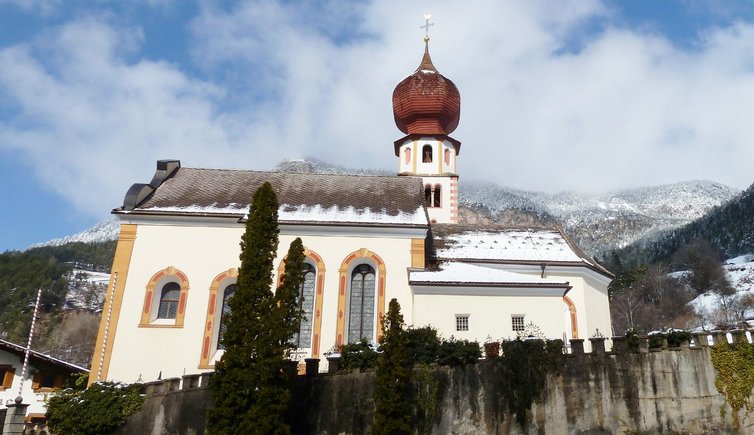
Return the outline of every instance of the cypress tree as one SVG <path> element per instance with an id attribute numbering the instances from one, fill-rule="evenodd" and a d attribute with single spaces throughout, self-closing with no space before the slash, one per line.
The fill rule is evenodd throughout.
<path id="1" fill-rule="evenodd" d="M 413 363 L 408 346 L 408 336 L 403 328 L 404 322 L 399 303 L 394 297 L 390 302 L 388 312 L 382 321 L 383 341 L 381 346 L 382 354 L 378 362 L 375 383 L 375 401 L 374 434 L 413 434 L 412 424 L 413 408 L 411 398 L 411 383 Z"/>
<path id="2" fill-rule="evenodd" d="M 277 314 L 274 316 L 280 323 L 277 330 L 278 334 L 278 344 L 285 354 L 293 347 L 292 339 L 299 330 L 303 315 L 300 294 L 304 279 L 303 270 L 305 255 L 303 243 L 300 238 L 296 238 L 290 245 L 285 261 L 285 270 L 281 279 L 281 283 L 275 294 Z"/>
<path id="3" fill-rule="evenodd" d="M 276 317 L 281 312 L 272 291 L 273 262 L 277 252 L 279 231 L 277 224 L 278 201 L 270 184 L 265 182 L 254 195 L 241 244 L 240 266 L 236 292 L 229 302 L 231 310 L 223 340 L 226 349 L 222 359 L 216 363 L 216 372 L 211 381 L 213 408 L 209 411 L 208 430 L 214 434 L 257 434 L 290 433 L 284 419 L 290 396 L 288 381 L 283 373 L 284 353 L 280 345 L 279 321 Z"/>

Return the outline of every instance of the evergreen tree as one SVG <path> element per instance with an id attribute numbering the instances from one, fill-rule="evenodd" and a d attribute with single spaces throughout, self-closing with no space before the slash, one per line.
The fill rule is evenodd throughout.
<path id="1" fill-rule="evenodd" d="M 283 369 L 290 336 L 283 338 L 289 331 L 281 332 L 281 326 L 294 304 L 285 297 L 275 297 L 272 291 L 272 279 L 273 263 L 278 247 L 278 231 L 277 220 L 278 202 L 270 183 L 265 183 L 255 193 L 241 244 L 241 265 L 237 282 L 237 289 L 229 304 L 231 310 L 223 340 L 226 349 L 222 358 L 216 365 L 216 373 L 212 378 L 211 385 L 214 404 L 209 414 L 208 427 L 210 434 L 285 434 L 291 431 L 284 418 L 290 399 L 289 382 Z M 295 284 L 295 277 L 286 275 L 284 281 Z M 297 250 L 290 262 L 296 261 Z M 282 293 L 289 294 L 288 287 Z"/>
<path id="2" fill-rule="evenodd" d="M 412 423 L 413 409 L 411 398 L 411 383 L 413 363 L 409 350 L 407 333 L 403 328 L 404 322 L 399 303 L 394 297 L 390 302 L 388 312 L 382 321 L 383 342 L 381 346 L 382 354 L 378 363 L 375 382 L 375 403 L 374 434 L 409 434 L 413 433 Z"/>
<path id="3" fill-rule="evenodd" d="M 289 351 L 293 346 L 292 339 L 299 331 L 303 316 L 301 294 L 301 289 L 304 280 L 303 269 L 305 257 L 303 244 L 300 238 L 296 238 L 290 245 L 285 262 L 285 271 L 282 277 L 280 286 L 275 294 L 277 312 L 274 317 L 280 322 L 277 331 L 279 333 L 278 344 L 285 351 Z"/>

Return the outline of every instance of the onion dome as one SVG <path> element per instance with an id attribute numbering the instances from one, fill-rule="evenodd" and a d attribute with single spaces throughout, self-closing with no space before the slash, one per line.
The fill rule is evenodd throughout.
<path id="1" fill-rule="evenodd" d="M 432 63 L 428 50 L 428 38 L 425 38 L 425 52 L 421 63 L 415 72 L 399 83 L 394 90 L 392 98 L 394 117 L 397 126 L 404 134 L 411 135 L 415 134 L 448 135 L 457 128 L 460 116 L 460 93 L 453 82 L 440 74 Z"/>

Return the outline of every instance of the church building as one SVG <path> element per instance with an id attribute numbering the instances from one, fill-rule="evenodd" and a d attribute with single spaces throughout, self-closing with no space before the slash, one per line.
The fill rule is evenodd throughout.
<path id="1" fill-rule="evenodd" d="M 295 359 L 320 358 L 326 352 L 360 340 L 380 341 L 379 321 L 390 298 L 398 299 L 407 325 L 432 326 L 445 338 L 478 340 L 514 338 L 529 325 L 534 325 L 549 338 L 588 338 L 596 334 L 611 335 L 607 287 L 613 276 L 578 248 L 560 228 L 473 226 L 458 224 L 458 173 L 456 164 L 462 143 L 451 136 L 460 119 L 460 94 L 454 83 L 439 73 L 431 61 L 425 37 L 425 51 L 418 69 L 398 84 L 392 94 L 395 123 L 404 136 L 393 143 L 399 169 L 397 176 L 368 176 L 288 173 L 183 167 L 178 160 L 158 160 L 155 175 L 148 184 L 134 184 L 126 193 L 123 205 L 113 210 L 121 227 L 92 364 L 90 380 L 145 381 L 211 370 L 222 355 L 223 318 L 234 291 L 239 265 L 240 243 L 252 195 L 263 182 L 270 182 L 278 195 L 280 240 L 275 281 L 281 276 L 284 256 L 291 241 L 300 236 L 306 248 L 305 281 L 301 289 L 306 317 L 296 338 Z"/>

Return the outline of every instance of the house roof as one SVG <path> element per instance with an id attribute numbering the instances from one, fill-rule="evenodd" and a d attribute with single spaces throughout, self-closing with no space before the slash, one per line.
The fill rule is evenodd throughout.
<path id="1" fill-rule="evenodd" d="M 242 218 L 247 214 L 253 193 L 265 182 L 270 182 L 277 194 L 279 203 L 279 222 L 284 223 L 345 223 L 408 226 L 428 226 L 428 218 L 423 201 L 421 180 L 416 178 L 389 176 L 369 176 L 270 172 L 260 171 L 190 168 L 184 168 L 179 165 L 162 179 L 148 184 L 137 184 L 130 189 L 123 206 L 112 211 L 117 214 L 188 215 L 237 217 Z"/>
<path id="2" fill-rule="evenodd" d="M 585 253 L 559 228 L 487 227 L 460 225 L 432 225 L 432 239 L 435 257 L 438 261 L 451 260 L 475 262 L 563 265 L 568 266 L 585 266 L 611 278 L 612 274 Z"/>
<path id="3" fill-rule="evenodd" d="M 32 350 L 30 352 L 30 359 L 40 361 L 74 372 L 82 372 L 89 373 L 88 369 L 79 366 L 42 353 Z M 25 347 L 5 340 L 0 339 L 0 349 L 20 356 L 23 359 L 26 349 Z"/>

